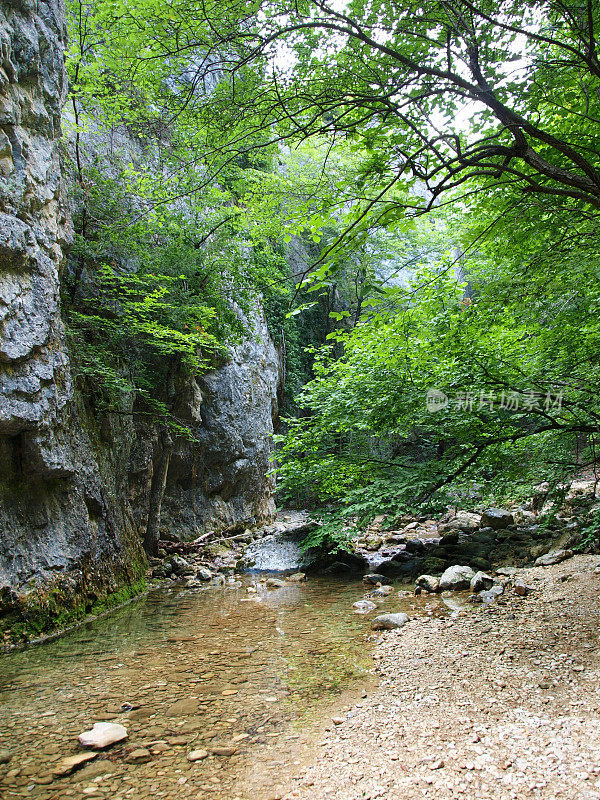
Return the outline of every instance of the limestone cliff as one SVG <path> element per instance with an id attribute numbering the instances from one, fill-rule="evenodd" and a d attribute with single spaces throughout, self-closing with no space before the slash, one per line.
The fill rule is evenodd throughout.
<path id="1" fill-rule="evenodd" d="M 73 390 L 59 304 L 60 274 L 70 234 L 69 218 L 62 204 L 59 152 L 60 116 L 67 86 L 63 58 L 65 39 L 64 10 L 60 1 L 23 0 L 0 6 L 2 106 L 0 180 L 0 578 L 5 608 L 11 606 L 19 589 L 21 609 L 54 592 L 74 604 L 87 604 L 136 578 L 144 563 L 131 513 L 120 502 L 121 478 L 113 468 L 122 454 L 98 453 L 93 432 L 87 432 L 85 408 Z"/>
<path id="2" fill-rule="evenodd" d="M 145 561 L 140 545 L 153 466 L 156 431 L 128 414 L 97 416 L 73 385 L 60 310 L 60 276 L 70 242 L 70 218 L 63 198 L 59 152 L 61 111 L 67 90 L 64 63 L 65 27 L 62 0 L 13 0 L 0 5 L 0 615 L 27 618 L 29 609 L 45 604 L 51 617 L 55 610 L 47 598 L 56 596 L 57 606 L 85 608 L 143 574 Z M 279 370 L 277 353 L 268 335 L 263 313 L 257 310 L 248 340 L 234 349 L 230 362 L 186 387 L 179 402 L 193 425 L 196 441 L 177 443 L 168 477 L 163 516 L 165 529 L 192 536 L 205 527 L 230 527 L 266 518 L 273 513 L 272 482 L 267 473 Z"/>

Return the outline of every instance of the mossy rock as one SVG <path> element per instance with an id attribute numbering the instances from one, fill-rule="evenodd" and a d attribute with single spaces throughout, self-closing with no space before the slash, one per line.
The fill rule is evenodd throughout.
<path id="1" fill-rule="evenodd" d="M 488 571 L 492 565 L 490 561 L 484 558 L 478 557 L 469 560 L 469 565 L 474 569 L 484 571 Z"/>
<path id="2" fill-rule="evenodd" d="M 32 587 L 28 592 L 16 593 L 11 608 L 6 608 L 0 618 L 0 633 L 4 642 L 7 646 L 22 644 L 59 632 L 89 617 L 97 616 L 126 602 L 146 590 L 146 579 L 141 578 L 115 589 L 106 591 L 90 589 L 86 592 L 81 592 L 76 584 L 66 576 L 60 576 L 51 584 Z"/>
<path id="3" fill-rule="evenodd" d="M 419 566 L 420 574 L 441 574 L 448 567 L 448 560 L 431 556 L 421 560 Z"/>

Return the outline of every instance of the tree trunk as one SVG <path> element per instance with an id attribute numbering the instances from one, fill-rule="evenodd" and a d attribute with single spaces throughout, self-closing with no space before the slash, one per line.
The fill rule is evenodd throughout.
<path id="1" fill-rule="evenodd" d="M 173 447 L 173 439 L 167 426 L 161 429 L 159 438 L 161 450 L 159 458 L 154 468 L 151 484 L 147 524 L 143 542 L 145 550 L 148 556 L 153 557 L 157 556 L 158 550 L 160 531 L 161 510 L 171 454 Z"/>

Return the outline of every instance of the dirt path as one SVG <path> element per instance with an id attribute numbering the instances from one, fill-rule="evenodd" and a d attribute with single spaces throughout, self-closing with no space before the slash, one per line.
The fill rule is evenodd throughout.
<path id="1" fill-rule="evenodd" d="M 522 570 L 520 574 L 535 591 L 524 599 L 510 592 L 495 606 L 477 607 L 453 620 L 434 618 L 413 620 L 399 631 L 383 634 L 375 656 L 381 684 L 372 695 L 345 710 L 345 721 L 333 726 L 315 746 L 316 759 L 299 773 L 281 797 L 297 800 L 357 800 L 430 798 L 443 799 L 503 800 L 507 798 L 600 798 L 600 573 L 598 556 L 577 556 L 557 566 Z"/>

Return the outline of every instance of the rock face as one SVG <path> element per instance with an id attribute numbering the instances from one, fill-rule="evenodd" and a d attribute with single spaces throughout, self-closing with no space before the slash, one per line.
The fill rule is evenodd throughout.
<path id="1" fill-rule="evenodd" d="M 0 583 L 5 604 L 12 590 L 28 583 L 28 595 L 21 599 L 20 616 L 25 616 L 40 584 L 50 588 L 61 605 L 87 594 L 87 603 L 139 575 L 143 560 L 130 520 L 116 499 L 122 488 L 112 465 L 127 455 L 120 451 L 95 455 L 83 406 L 74 393 L 59 306 L 59 277 L 70 236 L 70 222 L 62 202 L 59 155 L 60 115 L 66 88 L 63 54 L 66 35 L 62 0 L 22 0 L 0 7 L 0 29 L 3 84 L 0 137 Z"/>
<path id="2" fill-rule="evenodd" d="M 190 392 L 185 410 L 198 442 L 191 446 L 186 442 L 181 443 L 171 459 L 163 508 L 164 526 L 180 535 L 192 537 L 207 526 L 219 529 L 251 524 L 271 518 L 276 513 L 273 499 L 274 479 L 270 474 L 271 438 L 277 411 L 277 394 L 280 371 L 279 355 L 270 337 L 263 309 L 256 309 L 248 324 L 250 337 L 233 349 L 231 359 L 222 367 L 199 377 L 197 381 L 197 392 Z"/>
<path id="3" fill-rule="evenodd" d="M 68 349 L 60 311 L 60 277 L 72 237 L 70 215 L 63 198 L 59 146 L 66 81 L 63 56 L 66 37 L 63 0 L 17 0 L 0 5 L 2 97 L 0 132 L 0 629 L 31 618 L 35 607 L 58 611 L 90 609 L 96 600 L 142 577 L 147 565 L 139 543 L 145 526 L 157 433 L 151 425 L 125 414 L 98 414 L 72 379 Z M 162 517 L 164 530 L 195 537 L 202 528 L 228 528 L 269 518 L 273 511 L 273 479 L 267 476 L 279 375 L 279 356 L 269 336 L 264 313 L 258 308 L 248 321 L 248 338 L 232 350 L 231 357 L 222 367 L 185 385 L 179 400 L 178 416 L 193 427 L 197 443 L 179 442 L 171 459 Z"/>

